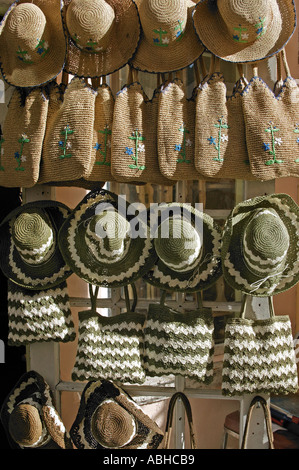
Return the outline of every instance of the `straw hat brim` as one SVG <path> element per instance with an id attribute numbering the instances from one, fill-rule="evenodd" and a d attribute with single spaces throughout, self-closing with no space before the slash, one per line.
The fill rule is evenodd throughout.
<path id="1" fill-rule="evenodd" d="M 156 448 L 162 440 L 163 434 L 161 430 L 135 403 L 129 395 L 122 389 L 112 382 L 106 380 L 98 381 L 91 381 L 84 387 L 78 412 L 70 431 L 71 438 L 78 449 L 103 449 L 105 448 L 94 439 L 91 431 L 92 427 L 91 424 L 92 416 L 95 411 L 102 402 L 107 399 L 113 400 L 117 404 L 121 406 L 130 414 L 135 418 L 136 426 L 136 433 L 129 444 L 122 447 L 122 449 Z"/>
<path id="2" fill-rule="evenodd" d="M 208 0 L 201 0 L 195 7 L 193 11 L 193 19 L 195 30 L 200 40 L 206 49 L 217 57 L 229 62 L 241 63 L 257 61 L 269 58 L 283 49 L 295 31 L 296 25 L 296 13 L 294 0 L 276 0 L 280 11 L 282 22 L 281 30 L 279 34 L 273 31 L 273 37 L 277 37 L 273 45 L 269 40 L 269 34 L 265 34 L 257 41 L 250 45 L 239 44 L 234 42 L 227 36 L 226 27 L 219 13 L 211 10 L 208 4 Z"/>
<path id="3" fill-rule="evenodd" d="M 269 196 L 260 196 L 238 204 L 233 210 L 228 218 L 223 232 L 221 257 L 223 274 L 224 278 L 230 286 L 236 290 L 259 297 L 266 297 L 280 293 L 289 289 L 297 283 L 299 279 L 299 247 L 298 242 L 299 210 L 297 205 L 291 197 L 285 194 L 274 194 Z M 244 230 L 254 211 L 260 208 L 272 208 L 277 212 L 288 230 L 290 239 L 290 244 L 285 261 L 283 273 L 279 272 L 265 281 L 249 270 L 244 261 L 242 250 L 241 242 Z M 269 272 L 270 277 L 273 273 Z"/>
<path id="4" fill-rule="evenodd" d="M 133 68 L 144 72 L 155 73 L 165 73 L 180 70 L 189 66 L 192 64 L 201 56 L 205 49 L 199 40 L 194 29 L 192 18 L 192 11 L 195 5 L 194 1 L 188 0 L 187 2 L 188 8 L 186 29 L 185 30 L 183 38 L 174 45 L 165 49 L 156 47 L 146 39 L 142 31 L 140 41 L 136 52 L 130 62 Z"/>
<path id="5" fill-rule="evenodd" d="M 56 78 L 64 66 L 66 55 L 66 36 L 64 30 L 62 19 L 61 2 L 50 0 L 34 0 L 34 4 L 42 10 L 46 18 L 47 23 L 47 27 L 51 32 L 49 35 L 49 50 L 42 62 L 35 64 L 29 64 L 25 65 L 18 59 L 12 46 L 5 39 L 5 25 L 8 17 L 12 10 L 18 5 L 23 3 L 27 3 L 27 0 L 16 0 L 10 7 L 5 14 L 0 24 L 0 65 L 3 78 L 8 84 L 18 87 L 35 87 L 40 86 Z"/>
<path id="6" fill-rule="evenodd" d="M 67 206 L 57 201 L 37 201 L 25 204 L 18 207 L 9 213 L 3 220 L 0 225 L 0 266 L 5 276 L 13 282 L 25 288 L 37 290 L 50 288 L 58 285 L 67 279 L 73 273 L 66 264 L 60 252 L 57 241 L 58 232 L 61 226 L 71 211 Z M 56 242 L 54 251 L 51 257 L 46 261 L 38 265 L 30 265 L 24 261 L 18 252 L 12 240 L 10 232 L 10 221 L 28 208 L 40 208 L 46 211 L 56 228 Z"/>
<path id="7" fill-rule="evenodd" d="M 120 261 L 109 264 L 96 259 L 91 249 L 85 241 L 86 225 L 87 221 L 95 215 L 97 206 L 102 203 L 110 204 L 117 212 L 118 208 L 118 196 L 104 189 L 100 189 L 92 192 L 85 196 L 73 211 L 60 229 L 58 241 L 60 249 L 65 261 L 78 276 L 87 282 L 96 285 L 111 287 L 117 287 L 129 284 L 141 277 L 152 267 L 156 260 L 156 256 L 152 241 L 149 237 L 138 237 L 131 240 L 129 248 L 124 256 Z M 127 216 L 129 222 L 134 216 Z M 148 226 L 144 228 L 148 231 Z"/>
<path id="8" fill-rule="evenodd" d="M 95 78 L 111 74 L 125 66 L 132 57 L 137 49 L 140 38 L 140 25 L 138 11 L 134 0 L 106 0 L 107 3 L 112 6 L 115 12 L 114 28 L 110 43 L 106 50 L 98 53 L 89 53 L 77 47 L 71 38 L 68 35 L 67 55 L 64 70 L 70 74 L 80 77 Z M 66 31 L 67 31 L 66 20 L 66 13 L 71 0 L 65 0 L 62 12 Z"/>
<path id="9" fill-rule="evenodd" d="M 47 443 L 37 448 L 40 449 L 73 449 L 70 437 L 63 424 L 54 404 L 52 397 L 50 388 L 41 375 L 35 371 L 32 370 L 23 374 L 6 397 L 1 407 L 0 416 L 1 421 L 7 435 L 7 438 L 11 447 L 17 449 L 23 448 L 11 438 L 9 431 L 9 423 L 10 415 L 16 406 L 24 400 L 31 398 L 32 402 L 37 402 L 36 395 L 40 396 L 38 404 L 41 405 L 42 415 L 42 419 L 51 438 Z"/>
<path id="10" fill-rule="evenodd" d="M 179 206 L 191 212 L 191 221 L 196 216 L 201 218 L 203 223 L 202 226 L 203 235 L 202 246 L 202 252 L 201 259 L 196 267 L 184 272 L 179 272 L 169 268 L 159 257 L 154 267 L 143 277 L 145 281 L 159 288 L 176 291 L 193 292 L 206 289 L 213 285 L 222 274 L 220 253 L 221 245 L 221 232 L 220 228 L 208 214 L 196 210 L 191 206 L 178 203 L 171 203 L 167 206 Z"/>

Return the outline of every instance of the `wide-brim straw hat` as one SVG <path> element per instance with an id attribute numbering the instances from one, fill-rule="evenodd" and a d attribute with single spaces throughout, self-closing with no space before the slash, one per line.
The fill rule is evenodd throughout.
<path id="1" fill-rule="evenodd" d="M 188 0 L 168 0 L 163 2 L 156 0 L 136 0 L 140 17 L 141 27 L 141 38 L 137 50 L 130 62 L 134 68 L 142 71 L 154 73 L 164 73 L 183 69 L 189 66 L 197 60 L 205 50 L 195 32 L 192 22 L 192 11 L 195 5 L 194 1 Z"/>
<path id="2" fill-rule="evenodd" d="M 29 371 L 22 375 L 16 384 L 7 396 L 4 401 L 1 408 L 1 421 L 6 433 L 11 448 L 18 449 L 72 449 L 73 447 L 70 437 L 55 407 L 51 390 L 49 386 L 40 374 L 34 371 Z"/>
<path id="3" fill-rule="evenodd" d="M 208 51 L 224 60 L 231 62 L 253 62 L 265 59 L 277 53 L 284 47 L 291 37 L 296 27 L 296 12 L 293 0 L 260 0 L 240 2 L 236 0 L 222 0 L 217 2 L 206 0 L 201 0 L 196 6 L 193 12 L 194 26 L 200 40 Z"/>
<path id="4" fill-rule="evenodd" d="M 280 293 L 289 289 L 297 283 L 299 278 L 298 236 L 299 230 L 299 207 L 288 194 L 273 194 L 266 196 L 259 196 L 240 203 L 232 210 L 227 220 L 223 231 L 221 256 L 223 275 L 228 284 L 235 289 L 254 296 L 265 297 Z"/>
<path id="5" fill-rule="evenodd" d="M 70 434 L 75 445 L 79 449 L 157 449 L 162 440 L 163 433 L 156 423 L 148 416 L 141 409 L 134 401 L 123 389 L 112 382 L 105 380 L 89 381 L 83 391 L 78 412 L 70 431 Z"/>
<path id="6" fill-rule="evenodd" d="M 140 23 L 136 3 L 132 0 L 64 0 L 63 16 L 68 38 L 68 45 L 65 69 L 68 73 L 81 77 L 87 77 L 94 78 L 111 74 L 125 66 L 132 57 L 138 45 L 140 34 Z"/>
<path id="7" fill-rule="evenodd" d="M 1 72 L 5 81 L 11 85 L 18 87 L 36 87 L 53 80 L 62 70 L 65 62 L 66 52 L 66 39 L 62 19 L 61 1 L 55 0 L 35 0 L 31 2 L 24 0 L 18 0 L 12 4 L 4 16 L 0 26 L 0 56 Z"/>
<path id="8" fill-rule="evenodd" d="M 221 276 L 221 261 L 220 257 L 221 239 L 221 229 L 210 216 L 190 204 L 176 203 L 160 204 L 161 215 L 151 216 L 153 228 L 156 220 L 157 230 L 153 229 L 154 245 L 158 258 L 155 265 L 144 277 L 147 282 L 158 287 L 176 291 L 193 292 L 210 287 Z"/>
<path id="9" fill-rule="evenodd" d="M 126 285 L 141 277 L 152 267 L 156 260 L 156 256 L 146 218 L 141 216 L 138 220 L 140 227 L 136 229 L 130 225 L 136 222 L 135 216 L 129 215 L 127 210 L 129 203 L 115 194 L 104 189 L 100 189 L 88 193 L 72 212 L 61 228 L 59 234 L 59 246 L 66 262 L 76 274 L 90 284 L 111 287 L 116 287 Z"/>
<path id="10" fill-rule="evenodd" d="M 65 204 L 55 201 L 44 201 L 46 200 L 26 203 L 18 207 L 9 213 L 2 221 L 0 227 L 0 266 L 5 276 L 13 282 L 25 288 L 34 290 L 45 289 L 58 285 L 69 277 L 73 273 L 65 263 L 58 246 L 58 232 L 61 226 L 71 211 Z"/>

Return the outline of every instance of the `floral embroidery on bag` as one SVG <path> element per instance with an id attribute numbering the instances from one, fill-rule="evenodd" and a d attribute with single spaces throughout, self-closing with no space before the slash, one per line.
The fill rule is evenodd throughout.
<path id="1" fill-rule="evenodd" d="M 143 165 L 138 165 L 138 160 L 139 152 L 145 152 L 145 148 L 144 144 L 139 143 L 145 140 L 145 138 L 137 131 L 139 130 L 135 130 L 128 138 L 135 141 L 135 151 L 134 153 L 134 148 L 128 147 L 126 147 L 125 153 L 130 156 L 135 163 L 127 166 L 131 169 L 135 169 L 144 170 L 146 167 Z"/>
<path id="2" fill-rule="evenodd" d="M 104 165 L 111 166 L 111 163 L 106 161 L 107 155 L 107 148 L 111 146 L 110 140 L 109 142 L 108 139 L 108 135 L 111 135 L 111 131 L 107 125 L 104 130 L 98 130 L 99 133 L 104 134 L 104 150 L 102 150 L 102 144 L 101 144 L 97 142 L 93 148 L 103 156 L 103 160 L 94 162 L 97 165 Z"/>
<path id="3" fill-rule="evenodd" d="M 58 143 L 58 144 L 63 150 L 63 154 L 58 157 L 61 159 L 68 158 L 72 157 L 72 154 L 66 152 L 72 147 L 72 143 L 71 142 L 67 140 L 69 135 L 72 135 L 74 132 L 74 130 L 71 130 L 69 126 L 67 124 L 61 132 L 61 136 L 62 134 L 64 136 L 64 140 L 60 140 Z"/>
<path id="4" fill-rule="evenodd" d="M 218 128 L 218 142 L 217 142 L 215 137 L 211 136 L 206 140 L 208 140 L 210 145 L 213 145 L 215 149 L 217 152 L 217 157 L 213 157 L 213 161 L 223 162 L 223 158 L 221 156 L 221 142 L 228 142 L 228 135 L 226 134 L 222 134 L 222 129 L 229 129 L 229 127 L 227 124 L 223 123 L 223 116 L 218 119 L 218 124 L 214 124 L 214 128 Z"/>
<path id="5" fill-rule="evenodd" d="M 153 32 L 157 34 L 158 34 L 159 37 L 157 37 L 153 38 L 154 45 L 158 46 L 167 47 L 169 43 L 169 38 L 165 37 L 162 37 L 168 34 L 168 31 L 163 30 L 160 28 L 158 29 L 154 29 Z"/>
<path id="6" fill-rule="evenodd" d="M 263 142 L 263 150 L 269 153 L 273 158 L 270 159 L 265 162 L 266 165 L 271 165 L 275 163 L 283 163 L 283 160 L 277 159 L 276 150 L 276 145 L 280 146 L 283 142 L 281 138 L 279 137 L 275 137 L 275 133 L 280 131 L 280 129 L 275 126 L 274 127 L 272 122 L 269 122 L 269 127 L 264 131 L 271 134 L 271 139 L 270 143 Z"/>
<path id="7" fill-rule="evenodd" d="M 190 132 L 184 125 L 180 126 L 179 131 L 183 133 L 183 146 L 180 144 L 176 144 L 174 149 L 179 152 L 179 154 L 184 158 L 179 158 L 177 159 L 177 163 L 191 163 L 191 161 L 187 159 L 186 158 L 186 147 L 190 147 L 192 145 L 192 141 L 188 138 L 186 138 L 186 134 L 189 134 Z"/>
<path id="8" fill-rule="evenodd" d="M 27 158 L 23 154 L 23 150 L 25 143 L 29 143 L 31 141 L 30 140 L 26 134 L 22 134 L 20 139 L 18 139 L 18 142 L 22 144 L 21 145 L 20 151 L 16 151 L 14 155 L 15 158 L 18 164 L 18 166 L 14 169 L 17 171 L 24 171 L 25 169 L 22 165 L 22 163 L 26 162 Z"/>

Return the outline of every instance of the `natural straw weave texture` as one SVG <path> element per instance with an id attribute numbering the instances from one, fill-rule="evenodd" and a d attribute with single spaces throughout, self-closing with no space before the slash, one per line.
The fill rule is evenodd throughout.
<path id="1" fill-rule="evenodd" d="M 32 87 L 39 86 L 54 79 L 60 72 L 64 65 L 66 54 L 66 40 L 62 20 L 61 10 L 62 2 L 55 0 L 36 0 L 29 2 L 26 0 L 18 0 L 12 4 L 6 13 L 0 25 L 0 54 L 1 72 L 3 77 L 9 84 L 19 87 Z"/>
<path id="2" fill-rule="evenodd" d="M 45 133 L 47 119 L 49 100 L 48 93 L 45 87 L 26 90 L 15 88 L 9 103 L 7 113 L 3 125 L 3 133 L 0 140 L 0 185 L 4 187 L 18 187 L 29 188 L 34 186 L 37 182 L 39 177 L 42 146 Z"/>
<path id="3" fill-rule="evenodd" d="M 296 24 L 296 14 L 294 0 L 242 0 L 223 0 L 216 2 L 210 2 L 210 0 L 200 0 L 193 11 L 194 26 L 200 40 L 208 51 L 224 60 L 237 63 L 258 61 L 274 55 L 284 47 L 294 32 Z"/>
<path id="4" fill-rule="evenodd" d="M 18 346 L 27 345 L 38 342 L 49 342 L 49 341 L 66 343 L 74 340 L 76 335 L 72 318 L 66 281 L 55 288 L 37 291 L 25 289 L 8 280 L 8 344 L 11 346 Z"/>
<path id="5" fill-rule="evenodd" d="M 94 125 L 95 102 L 96 94 L 92 87 L 85 83 L 82 79 L 74 78 L 67 86 L 61 100 L 61 90 L 58 85 L 50 97 L 49 110 L 44 142 L 42 152 L 42 161 L 41 165 L 39 183 L 60 182 L 74 181 L 89 176 L 92 169 L 93 160 L 94 156 L 91 151 Z"/>
<path id="6" fill-rule="evenodd" d="M 135 2 L 131 0 L 64 0 L 63 16 L 68 38 L 68 45 L 65 69 L 68 73 L 77 76 L 94 78 L 111 74 L 127 64 L 132 57 L 137 47 L 140 36 L 140 25 L 137 8 Z"/>
<path id="7" fill-rule="evenodd" d="M 277 96 L 259 76 L 256 68 L 254 68 L 254 75 L 245 89 L 242 95 L 242 102 L 246 134 L 246 140 L 252 174 L 259 180 L 264 181 L 282 177 L 295 176 L 299 176 L 299 141 L 298 137 L 299 129 L 298 121 L 299 105 L 299 89 L 297 83 L 289 74 L 287 68 L 287 76 L 279 93 Z"/>

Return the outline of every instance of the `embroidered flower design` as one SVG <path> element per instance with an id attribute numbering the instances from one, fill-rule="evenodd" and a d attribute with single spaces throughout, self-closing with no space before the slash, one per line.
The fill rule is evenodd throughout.
<path id="1" fill-rule="evenodd" d="M 216 145 L 216 139 L 215 138 L 211 136 L 211 137 L 208 138 L 207 140 L 208 140 L 210 145 Z"/>
<path id="2" fill-rule="evenodd" d="M 108 136 L 111 135 L 112 131 L 110 130 L 108 125 L 107 124 L 103 130 L 98 130 L 99 136 L 99 138 L 103 136 L 104 136 L 104 149 L 102 149 L 102 143 L 97 142 L 94 147 L 94 148 L 98 154 L 104 158 L 100 160 L 98 160 L 94 163 L 97 165 L 104 165 L 111 166 L 111 165 L 110 161 L 107 161 L 107 148 L 111 148 L 111 143 L 109 139 L 108 141 Z"/>
<path id="3" fill-rule="evenodd" d="M 182 146 L 180 144 L 176 144 L 175 146 L 175 150 L 177 151 L 181 151 Z"/>
<path id="4" fill-rule="evenodd" d="M 138 147 L 138 151 L 141 152 L 145 152 L 145 145 L 143 144 L 139 144 Z"/>
<path id="5" fill-rule="evenodd" d="M 184 123 L 183 123 L 178 130 L 183 133 L 183 144 L 175 144 L 175 151 L 178 151 L 180 156 L 183 158 L 177 158 L 177 163 L 191 163 L 190 159 L 187 159 L 186 152 L 186 146 L 190 147 L 192 144 L 191 140 L 187 139 L 187 135 L 191 132 L 185 127 Z M 187 143 L 188 140 L 188 145 Z"/>
<path id="6" fill-rule="evenodd" d="M 97 150 L 97 151 L 101 149 L 101 144 L 98 143 L 97 142 L 93 148 Z"/>
<path id="7" fill-rule="evenodd" d="M 154 45 L 159 46 L 163 46 L 167 47 L 169 42 L 169 40 L 167 41 L 164 40 L 166 39 L 164 36 L 169 33 L 161 28 L 157 29 L 154 29 L 153 32 L 159 36 L 153 38 Z"/>
<path id="8" fill-rule="evenodd" d="M 281 138 L 280 137 L 276 137 L 278 138 L 275 138 L 275 144 L 279 145 L 280 146 L 283 142 Z"/>
<path id="9" fill-rule="evenodd" d="M 134 151 L 133 152 L 133 148 L 126 147 L 125 153 L 129 155 L 133 155 Z"/>
<path id="10" fill-rule="evenodd" d="M 27 157 L 23 155 L 23 149 L 25 144 L 30 142 L 30 140 L 26 134 L 24 132 L 18 140 L 18 141 L 21 145 L 20 151 L 16 151 L 14 155 L 14 156 L 17 161 L 18 165 L 15 169 L 15 170 L 20 171 L 25 171 L 25 169 L 22 165 L 22 163 L 26 162 L 27 158 Z"/>
<path id="11" fill-rule="evenodd" d="M 49 43 L 44 40 L 38 40 L 38 43 L 35 49 L 36 49 L 36 52 L 42 57 L 44 57 L 49 51 Z"/>
<path id="12" fill-rule="evenodd" d="M 274 126 L 272 122 L 269 122 L 269 127 L 264 131 L 269 134 L 271 139 L 270 143 L 265 143 L 264 141 L 263 145 L 264 151 L 266 151 L 270 154 L 272 158 L 266 161 L 265 164 L 267 165 L 271 165 L 277 163 L 283 163 L 283 160 L 277 159 L 276 150 L 276 145 L 280 146 L 282 144 L 282 140 L 280 137 L 276 137 L 275 134 L 281 130 L 275 126 Z"/>
<path id="13" fill-rule="evenodd" d="M 223 120 L 223 116 L 222 116 L 218 119 L 218 123 L 213 126 L 218 129 L 218 135 L 217 140 L 212 136 L 206 139 L 209 141 L 209 144 L 214 146 L 216 151 L 217 151 L 218 156 L 213 158 L 213 161 L 221 162 L 224 160 L 221 156 L 221 143 L 224 142 L 228 142 L 228 135 L 226 134 L 222 134 L 222 130 L 224 129 L 228 129 L 229 127 Z"/>
<path id="14" fill-rule="evenodd" d="M 71 153 L 67 153 L 67 150 L 71 148 L 72 147 L 72 143 L 69 141 L 68 140 L 68 136 L 72 135 L 75 131 L 70 129 L 70 125 L 66 125 L 61 132 L 61 135 L 64 136 L 64 140 L 60 140 L 58 143 L 59 147 L 61 147 L 63 150 L 63 154 L 62 154 L 58 157 L 61 159 L 69 158 L 73 155 Z"/>
<path id="15" fill-rule="evenodd" d="M 145 152 L 144 145 L 140 143 L 145 140 L 145 137 L 141 135 L 137 128 L 132 134 L 132 135 L 128 137 L 129 139 L 134 141 L 135 143 L 135 149 L 127 147 L 126 148 L 126 153 L 131 156 L 131 157 L 134 162 L 134 163 L 127 166 L 131 169 L 133 169 L 143 170 L 147 167 L 144 165 L 139 165 L 138 162 L 138 158 L 140 149 L 141 147 L 141 152 Z"/>

